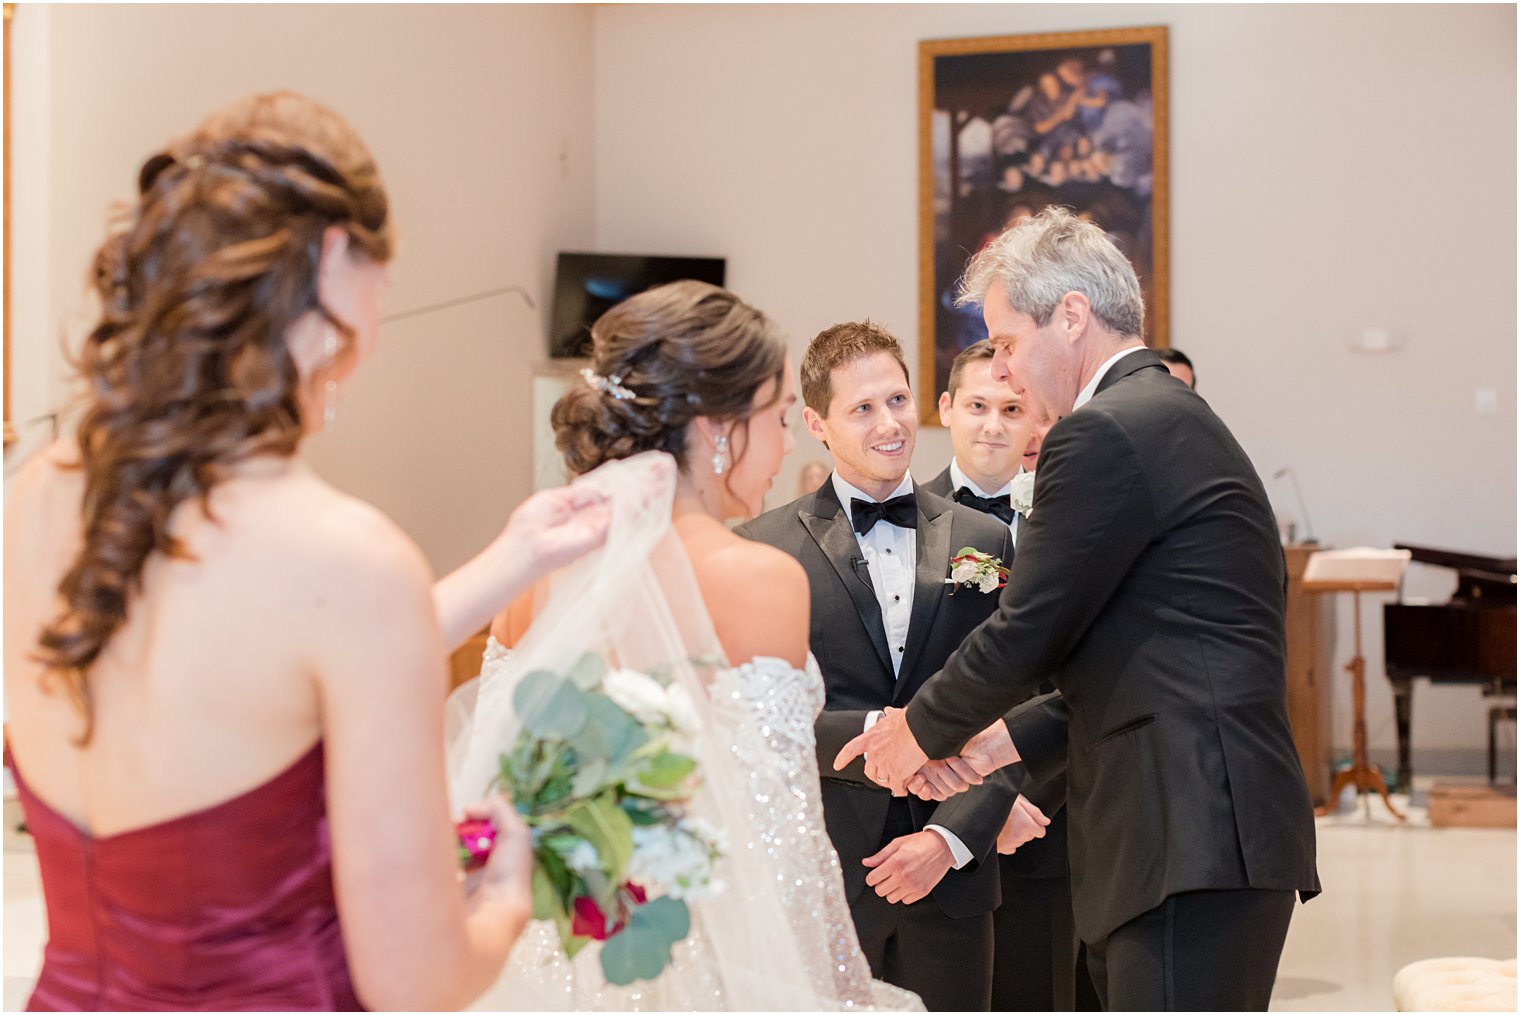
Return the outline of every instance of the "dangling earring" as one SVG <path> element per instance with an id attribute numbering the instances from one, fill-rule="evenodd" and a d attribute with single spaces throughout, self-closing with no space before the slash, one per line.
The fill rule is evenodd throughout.
<path id="1" fill-rule="evenodd" d="M 719 434 L 715 439 L 715 450 L 711 458 L 711 462 L 714 475 L 722 476 L 727 469 L 729 464 L 727 451 L 728 447 L 728 436 Z"/>
<path id="2" fill-rule="evenodd" d="M 330 375 L 324 384 L 324 428 L 330 429 L 334 426 L 337 414 L 336 398 L 338 384 Z M 326 327 L 324 342 L 325 364 L 328 368 L 334 367 L 339 344 L 336 329 L 329 323 Z"/>

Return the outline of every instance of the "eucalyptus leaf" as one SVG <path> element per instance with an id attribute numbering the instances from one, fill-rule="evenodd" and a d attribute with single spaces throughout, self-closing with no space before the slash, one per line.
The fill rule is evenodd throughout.
<path id="1" fill-rule="evenodd" d="M 605 663 L 601 656 L 589 652 L 582 655 L 566 674 L 566 678 L 582 691 L 589 691 L 599 686 L 605 675 L 606 670 Z"/>
<path id="2" fill-rule="evenodd" d="M 602 756 L 607 759 L 612 770 L 616 771 L 624 767 L 637 750 L 648 742 L 648 736 L 639 723 L 608 698 L 599 694 L 588 694 L 586 698 L 588 717 L 587 728 L 595 727 L 598 732 Z"/>
<path id="3" fill-rule="evenodd" d="M 690 931 L 690 911 L 684 901 L 666 895 L 651 900 L 634 911 L 630 921 L 630 927 L 642 927 L 659 934 L 673 944 L 685 938 Z"/>
<path id="4" fill-rule="evenodd" d="M 672 946 L 685 938 L 690 931 L 690 911 L 684 902 L 666 896 L 654 899 L 634 910 L 625 929 L 604 943 L 601 958 L 604 974 L 610 983 L 625 985 L 640 980 L 654 980 L 670 962 Z"/>
<path id="5" fill-rule="evenodd" d="M 575 774 L 572 779 L 571 792 L 573 796 L 587 796 L 595 792 L 603 786 L 608 774 L 608 765 L 605 761 L 598 759 L 585 763 Z"/>
<path id="6" fill-rule="evenodd" d="M 658 932 L 646 927 L 637 927 L 631 923 L 628 927 L 603 943 L 600 960 L 607 982 L 623 987 L 639 980 L 654 980 L 669 963 L 672 943 Z"/>
<path id="7" fill-rule="evenodd" d="M 586 722 L 588 713 L 584 693 L 572 683 L 545 671 L 537 671 L 522 678 L 514 692 L 513 701 L 515 710 L 525 729 L 541 740 L 563 740 L 574 736 Z"/>

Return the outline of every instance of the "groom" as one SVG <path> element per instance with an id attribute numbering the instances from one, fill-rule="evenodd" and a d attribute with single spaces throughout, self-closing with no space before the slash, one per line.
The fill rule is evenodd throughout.
<path id="1" fill-rule="evenodd" d="M 883 785 L 902 788 L 929 759 L 962 754 L 981 771 L 1020 759 L 1032 774 L 1067 765 L 1070 855 L 1076 923 L 1100 997 L 1108 1009 L 1266 1010 L 1297 892 L 1306 898 L 1319 891 L 1311 802 L 1288 728 L 1284 688 L 1284 563 L 1271 507 L 1252 463 L 1218 417 L 1141 343 L 1143 304 L 1134 270 L 1101 229 L 1055 206 L 1011 229 L 973 258 L 962 285 L 966 299 L 983 304 L 999 377 L 1063 417 L 1043 442 L 1032 511 L 1020 534 L 1018 561 L 997 614 L 973 634 L 904 710 L 894 710 L 840 753 L 836 765 L 867 754 L 867 772 Z M 1065 698 L 995 723 L 1048 678 Z"/>
<path id="2" fill-rule="evenodd" d="M 836 325 L 814 338 L 801 366 L 805 424 L 832 454 L 834 473 L 816 492 L 755 519 L 736 531 L 794 555 L 808 573 L 811 590 L 810 646 L 824 674 L 827 703 L 815 725 L 826 827 L 841 860 L 846 890 L 861 946 L 875 976 L 918 993 L 929 1010 L 988 1010 L 992 978 L 992 913 L 1001 898 L 995 841 L 1017 795 L 1012 782 L 1002 773 L 938 806 L 910 797 L 896 796 L 866 780 L 862 764 L 837 773 L 829 766 L 839 749 L 879 717 L 883 708 L 906 703 L 968 633 L 996 610 L 998 594 L 972 584 L 946 585 L 956 551 L 968 546 L 1008 563 L 1013 549 L 1007 528 L 993 518 L 916 489 L 908 470 L 916 433 L 916 412 L 900 347 L 891 335 L 869 322 Z"/>

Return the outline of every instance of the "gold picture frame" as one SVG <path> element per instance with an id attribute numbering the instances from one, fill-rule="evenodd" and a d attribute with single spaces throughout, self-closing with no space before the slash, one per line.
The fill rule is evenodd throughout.
<path id="1" fill-rule="evenodd" d="M 3 3 L 3 79 L 4 101 L 3 117 L 3 199 L 3 276 L 1 297 L 4 312 L 0 312 L 0 339 L 3 343 L 3 415 L 3 448 L 7 450 L 18 440 L 12 421 L 11 390 L 12 385 L 11 354 L 11 277 L 12 271 L 11 248 L 11 188 L 12 166 L 11 112 L 12 78 L 11 24 L 14 14 L 15 3 Z"/>
<path id="2" fill-rule="evenodd" d="M 985 335 L 979 308 L 954 308 L 954 287 L 971 255 L 1017 218 L 1053 204 L 1064 205 L 1102 225 L 1136 265 L 1146 300 L 1145 340 L 1154 347 L 1169 346 L 1168 30 L 1164 25 L 1137 28 L 923 41 L 919 43 L 920 417 L 925 425 L 939 426 L 937 402 L 956 352 Z"/>

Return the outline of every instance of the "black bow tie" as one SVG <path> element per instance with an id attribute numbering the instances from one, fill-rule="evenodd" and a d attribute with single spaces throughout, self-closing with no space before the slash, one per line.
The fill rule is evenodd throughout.
<path id="1" fill-rule="evenodd" d="M 862 536 L 869 533 L 879 520 L 901 527 L 916 529 L 918 516 L 915 494 L 908 494 L 880 502 L 869 501 L 852 497 L 850 506 L 855 531 Z"/>
<path id="2" fill-rule="evenodd" d="M 1007 496 L 991 498 L 980 496 L 967 487 L 962 487 L 955 493 L 955 500 L 959 503 L 996 517 L 1006 524 L 1011 524 L 1015 512 Z"/>

